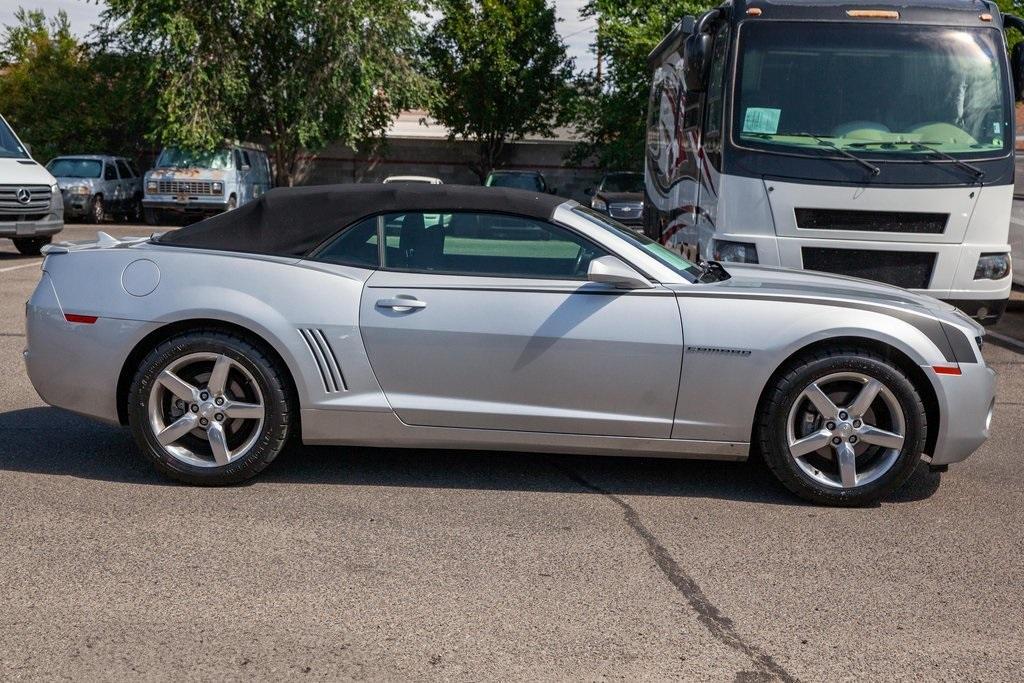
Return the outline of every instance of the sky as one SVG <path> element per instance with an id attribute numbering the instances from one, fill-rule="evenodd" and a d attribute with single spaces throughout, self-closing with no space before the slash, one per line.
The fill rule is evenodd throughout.
<path id="1" fill-rule="evenodd" d="M 76 34 L 83 35 L 87 33 L 92 25 L 96 23 L 102 8 L 102 0 L 0 0 L 0 25 L 13 24 L 14 14 L 19 5 L 31 9 L 43 9 L 49 17 L 62 9 L 68 14 L 71 25 Z M 594 24 L 593 19 L 582 20 L 578 12 L 586 0 L 553 0 L 560 20 L 559 30 L 568 47 L 569 56 L 575 58 L 578 69 L 588 70 L 594 67 L 594 57 L 589 46 L 593 42 Z"/>

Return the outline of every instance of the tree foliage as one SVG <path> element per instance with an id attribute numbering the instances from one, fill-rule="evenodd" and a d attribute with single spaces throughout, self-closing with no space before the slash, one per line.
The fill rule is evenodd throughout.
<path id="1" fill-rule="evenodd" d="M 482 180 L 499 163 L 506 143 L 521 139 L 527 135 L 553 136 L 555 127 L 563 122 L 573 66 L 566 54 L 565 45 L 556 30 L 557 20 L 554 9 L 544 0 L 439 0 L 436 4 L 441 16 L 424 40 L 425 69 L 437 86 L 429 108 L 431 115 L 450 129 L 451 136 L 476 141 L 479 150 L 473 168 Z"/>
<path id="2" fill-rule="evenodd" d="M 399 110 L 418 100 L 426 90 L 424 81 L 413 68 L 418 27 L 412 15 L 421 8 L 420 0 L 109 0 L 104 23 L 115 27 L 116 37 L 149 58 L 151 83 L 157 93 L 158 123 L 154 132 L 160 143 L 203 151 L 212 149 L 232 138 L 269 142 L 278 184 L 289 185 L 301 177 L 306 152 L 315 152 L 336 139 L 355 146 L 384 131 Z"/>
<path id="3" fill-rule="evenodd" d="M 666 34 L 687 14 L 697 15 L 718 4 L 717 0 L 589 0 L 582 13 L 597 20 L 596 50 L 602 61 L 603 73 L 600 82 L 595 73 L 588 74 L 579 82 L 580 94 L 574 118 L 578 129 L 586 141 L 573 152 L 577 158 L 595 156 L 603 168 L 639 171 L 642 167 L 647 101 L 651 78 L 646 58 Z"/>
<path id="4" fill-rule="evenodd" d="M 63 11 L 48 20 L 43 12 L 18 9 L 15 25 L 5 26 L 0 41 L 0 99 L 4 114 L 21 138 L 33 148 L 33 156 L 44 162 L 56 155 L 78 153 L 113 153 L 138 158 L 147 147 L 145 136 L 152 124 L 152 99 L 146 91 L 144 66 L 137 57 L 105 51 L 101 46 L 82 44 L 71 32 L 67 16 Z"/>

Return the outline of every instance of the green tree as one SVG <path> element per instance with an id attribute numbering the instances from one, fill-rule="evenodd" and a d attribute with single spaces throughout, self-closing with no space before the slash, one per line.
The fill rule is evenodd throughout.
<path id="1" fill-rule="evenodd" d="M 594 17 L 598 23 L 595 48 L 602 62 L 602 76 L 599 80 L 596 73 L 586 75 L 579 83 L 580 95 L 576 103 L 574 121 L 585 142 L 574 149 L 573 156 L 578 159 L 594 156 L 604 169 L 641 170 L 643 159 L 647 102 L 651 76 L 647 63 L 648 55 L 681 18 L 688 14 L 697 15 L 718 4 L 717 0 L 591 0 L 583 9 L 583 15 Z"/>
<path id="2" fill-rule="evenodd" d="M 425 40 L 424 53 L 426 70 L 436 83 L 436 92 L 429 105 L 431 115 L 451 130 L 451 136 L 476 141 L 478 152 L 472 167 L 482 181 L 499 162 L 506 144 L 528 135 L 553 136 L 555 127 L 563 122 L 573 62 L 566 56 L 565 46 L 556 29 L 557 19 L 553 8 L 544 0 L 439 0 L 436 4 L 441 16 Z"/>
<path id="3" fill-rule="evenodd" d="M 20 9 L 15 13 L 16 23 L 5 27 L 0 38 L 0 97 L 5 115 L 23 140 L 33 147 L 33 156 L 44 163 L 53 156 L 72 153 L 114 153 L 138 158 L 147 146 L 145 135 L 151 124 L 152 109 L 145 88 L 144 74 L 136 57 L 107 52 L 96 46 L 83 45 L 72 35 L 66 14 L 61 11 L 49 21 L 43 12 Z"/>
<path id="4" fill-rule="evenodd" d="M 423 7 L 419 0 L 109 0 L 104 19 L 119 40 L 149 57 L 150 81 L 157 93 L 158 117 L 154 132 L 157 141 L 200 151 L 211 150 L 231 138 L 268 142 L 278 184 L 291 185 L 301 177 L 308 152 L 315 152 L 336 139 L 355 146 L 383 132 L 400 109 L 418 100 L 425 90 L 425 83 L 412 66 L 418 29 L 413 14 Z"/>

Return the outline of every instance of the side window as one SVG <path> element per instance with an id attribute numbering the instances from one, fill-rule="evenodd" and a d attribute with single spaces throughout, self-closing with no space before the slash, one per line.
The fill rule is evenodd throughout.
<path id="1" fill-rule="evenodd" d="M 242 166 L 249 166 L 251 169 L 251 164 L 250 157 L 248 152 L 244 150 L 240 151 Z"/>
<path id="2" fill-rule="evenodd" d="M 567 279 L 585 279 L 591 259 L 607 254 L 603 250 L 570 231 L 543 221 L 497 213 L 417 213 L 387 214 L 384 221 L 386 242 L 384 266 L 388 269 L 421 272 L 482 276 Z"/>
<path id="3" fill-rule="evenodd" d="M 104 163 L 104 180 L 109 181 L 118 180 L 117 173 L 113 164 L 108 163 Z"/>
<path id="4" fill-rule="evenodd" d="M 702 139 L 706 154 L 714 167 L 720 168 L 725 87 L 724 78 L 728 59 L 729 27 L 727 23 L 720 26 L 715 36 L 708 78 L 703 133 Z"/>
<path id="5" fill-rule="evenodd" d="M 129 179 L 133 177 L 133 175 L 127 164 L 122 160 L 116 160 L 117 169 L 122 179 Z"/>
<path id="6" fill-rule="evenodd" d="M 379 254 L 377 226 L 378 222 L 377 217 L 371 217 L 365 219 L 341 232 L 334 240 L 315 255 L 315 260 L 344 265 L 376 269 L 379 264 Z"/>

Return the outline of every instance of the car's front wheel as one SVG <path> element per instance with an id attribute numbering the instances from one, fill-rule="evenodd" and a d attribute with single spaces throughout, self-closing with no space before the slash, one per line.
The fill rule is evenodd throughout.
<path id="1" fill-rule="evenodd" d="M 927 417 L 920 394 L 904 373 L 881 356 L 861 349 L 845 348 L 823 351 L 799 359 L 774 378 L 763 403 L 758 426 L 759 445 L 767 465 L 787 488 L 801 497 L 817 503 L 854 506 L 873 503 L 901 487 L 916 467 L 926 440 Z"/>
<path id="2" fill-rule="evenodd" d="M 40 254 L 42 247 L 51 242 L 51 236 L 43 237 L 19 238 L 13 238 L 12 240 L 17 251 L 23 255 L 27 255 L 32 256 Z"/>
<path id="3" fill-rule="evenodd" d="M 282 450 L 290 432 L 292 416 L 284 369 L 261 349 L 239 336 L 213 330 L 205 330 L 184 334 L 161 343 L 144 358 L 134 378 L 128 398 L 129 420 L 133 434 L 144 455 L 164 474 L 187 483 L 213 485 L 237 483 L 253 477 L 265 468 Z"/>

